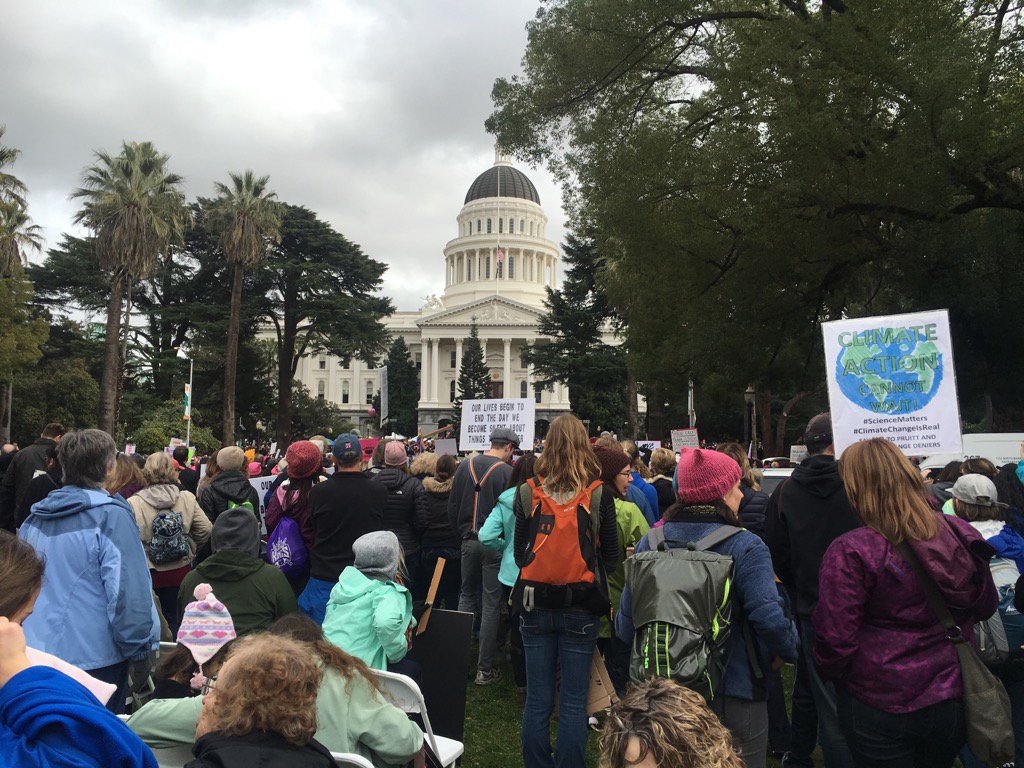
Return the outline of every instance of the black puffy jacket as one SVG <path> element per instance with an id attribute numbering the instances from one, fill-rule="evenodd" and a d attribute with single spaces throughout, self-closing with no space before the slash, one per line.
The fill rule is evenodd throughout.
<path id="1" fill-rule="evenodd" d="M 251 503 L 255 512 L 259 518 L 259 497 L 257 492 L 246 477 L 239 471 L 232 470 L 219 472 L 200 493 L 198 500 L 201 507 L 213 524 L 219 515 L 228 508 L 231 502 L 237 505 L 242 504 L 247 501 Z"/>
<path id="2" fill-rule="evenodd" d="M 451 524 L 447 509 L 453 482 L 451 478 L 443 482 L 429 476 L 422 481 L 428 502 L 426 514 L 418 520 L 418 526 L 422 533 L 422 546 L 426 547 L 449 548 L 459 548 L 461 544 L 461 538 L 458 532 Z"/>
<path id="3" fill-rule="evenodd" d="M 741 489 L 743 496 L 738 512 L 740 521 L 745 528 L 764 540 L 765 536 L 765 515 L 769 500 L 769 496 L 765 492 L 747 487 L 741 484 Z"/>
<path id="4" fill-rule="evenodd" d="M 384 529 L 394 532 L 398 538 L 406 557 L 419 551 L 421 544 L 421 533 L 419 521 L 425 519 L 428 512 L 428 499 L 421 482 L 401 468 L 387 467 L 372 477 L 373 481 L 381 483 L 386 488 L 388 493 L 384 509 Z"/>

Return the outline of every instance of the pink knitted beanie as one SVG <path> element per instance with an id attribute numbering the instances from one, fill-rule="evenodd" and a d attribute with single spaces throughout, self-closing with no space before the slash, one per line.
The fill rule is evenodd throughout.
<path id="1" fill-rule="evenodd" d="M 712 450 L 682 448 L 676 470 L 676 479 L 678 487 L 678 498 L 685 504 L 707 504 L 724 497 L 740 479 L 741 471 L 737 462 L 725 454 Z"/>

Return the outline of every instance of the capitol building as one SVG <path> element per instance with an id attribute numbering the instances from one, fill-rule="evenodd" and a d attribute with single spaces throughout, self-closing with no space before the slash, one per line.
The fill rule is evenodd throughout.
<path id="1" fill-rule="evenodd" d="M 535 393 L 532 370 L 521 360 L 524 347 L 545 340 L 538 332 L 547 287 L 556 288 L 560 250 L 556 243 L 546 238 L 547 219 L 534 184 L 504 156 L 497 152 L 495 164 L 472 181 L 456 219 L 457 235 L 445 245 L 438 269 L 444 271 L 444 294 L 431 297 L 419 311 L 398 311 L 383 321 L 392 335 L 403 337 L 420 373 L 418 421 L 421 434 L 434 430 L 451 418 L 464 344 L 475 321 L 491 378 L 491 398 L 536 398 L 537 435 L 543 435 L 552 418 L 570 409 L 568 389 L 560 384 Z M 380 387 L 380 372 L 355 358 L 345 367 L 338 358 L 324 355 L 302 358 L 295 376 L 312 394 L 336 403 L 366 435 L 375 432 L 379 421 L 367 411 Z M 620 343 L 609 330 L 604 340 L 614 344 Z"/>

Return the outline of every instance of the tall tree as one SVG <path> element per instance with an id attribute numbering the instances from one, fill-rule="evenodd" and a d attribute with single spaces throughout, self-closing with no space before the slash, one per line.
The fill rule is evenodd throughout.
<path id="1" fill-rule="evenodd" d="M 256 177 L 250 169 L 241 174 L 230 173 L 230 186 L 217 181 L 215 188 L 219 195 L 211 212 L 213 225 L 220 233 L 219 243 L 225 258 L 233 267 L 230 311 L 224 365 L 222 420 L 222 442 L 228 446 L 235 443 L 235 394 L 242 295 L 245 269 L 258 263 L 265 258 L 270 243 L 279 241 L 281 220 L 275 193 L 267 189 L 269 176 Z"/>
<path id="2" fill-rule="evenodd" d="M 938 275 L 957 286 L 976 282 L 977 264 L 959 248 L 1000 234 L 1004 263 L 1017 246 L 1012 231 L 1024 218 L 1024 122 L 1024 90 L 1018 68 L 1024 54 L 1024 19 L 1012 4 L 990 0 L 869 0 L 852 3 L 783 3 L 646 0 L 630 4 L 549 0 L 529 25 L 523 75 L 494 84 L 495 111 L 487 124 L 504 147 L 551 166 L 572 192 L 569 209 L 575 223 L 589 225 L 608 264 L 603 281 L 627 323 L 627 346 L 650 367 L 637 373 L 646 386 L 677 387 L 676 365 L 689 367 L 698 381 L 724 376 L 738 395 L 753 382 L 767 451 L 780 449 L 779 409 L 811 398 L 823 381 L 820 323 L 837 317 L 949 306 L 957 334 L 978 333 L 975 295 L 955 289 L 939 297 L 925 286 Z M 997 415 L 1019 408 L 1021 397 L 997 351 L 978 345 L 980 368 L 997 374 L 980 384 Z M 1008 293 L 990 292 L 1004 314 L 1018 311 Z"/>
<path id="3" fill-rule="evenodd" d="M 602 266 L 592 241 L 569 235 L 563 248 L 564 281 L 557 291 L 548 287 L 544 304 L 546 312 L 541 319 L 538 332 L 551 340 L 532 344 L 524 352 L 524 361 L 535 368 L 534 385 L 539 388 L 548 387 L 557 382 L 568 385 L 572 411 L 594 427 L 619 430 L 627 419 L 627 357 L 624 349 L 604 343 L 602 336 L 606 327 L 617 328 L 619 320 L 597 278 Z"/>
<path id="4" fill-rule="evenodd" d="M 470 334 L 464 344 L 457 385 L 456 397 L 453 403 L 453 422 L 454 432 L 457 436 L 461 428 L 462 403 L 466 400 L 486 399 L 492 395 L 490 373 L 485 360 L 483 349 L 479 337 L 479 330 L 474 318 L 471 325 Z"/>
<path id="5" fill-rule="evenodd" d="M 11 202 L 19 204 L 21 208 L 25 208 L 25 199 L 26 187 L 20 179 L 5 169 L 14 163 L 20 155 L 20 150 L 10 146 L 3 144 L 3 138 L 6 131 L 6 126 L 0 123 L 0 202 Z"/>
<path id="6" fill-rule="evenodd" d="M 125 142 L 118 156 L 97 150 L 94 164 L 85 169 L 81 185 L 71 196 L 83 201 L 74 222 L 86 225 L 95 235 L 94 245 L 100 266 L 110 274 L 111 284 L 107 307 L 102 376 L 98 409 L 98 426 L 112 435 L 116 433 L 123 364 L 120 342 L 122 323 L 121 310 L 125 293 L 133 278 L 145 277 L 150 271 L 157 256 L 171 241 L 181 237 L 187 218 L 183 195 L 180 190 L 183 178 L 166 170 L 169 156 L 158 152 L 150 142 Z"/>
<path id="7" fill-rule="evenodd" d="M 419 376 L 406 344 L 402 336 L 396 336 L 391 343 L 385 363 L 388 371 L 388 394 L 389 418 L 385 429 L 407 435 L 412 435 L 417 431 L 418 425 L 417 410 L 419 395 Z"/>
<path id="8" fill-rule="evenodd" d="M 299 362 L 305 356 L 327 352 L 347 362 L 353 355 L 372 363 L 386 350 L 387 332 L 381 320 L 395 310 L 390 300 L 378 294 L 387 265 L 372 259 L 307 208 L 281 203 L 280 241 L 270 249 L 269 257 L 259 269 L 270 287 L 266 309 L 277 338 L 278 401 L 276 419 L 276 439 L 281 446 L 292 440 L 292 386 Z"/>

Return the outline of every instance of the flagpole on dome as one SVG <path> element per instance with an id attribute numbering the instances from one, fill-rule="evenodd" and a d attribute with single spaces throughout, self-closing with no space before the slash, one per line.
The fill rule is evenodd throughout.
<path id="1" fill-rule="evenodd" d="M 501 177 L 501 168 L 500 161 L 502 157 L 500 146 L 496 141 L 495 148 L 495 163 L 497 167 L 498 227 L 496 232 L 497 238 L 496 260 L 494 276 L 495 280 L 495 294 L 497 297 L 500 293 L 500 285 L 499 270 L 503 264 L 504 259 L 500 241 L 500 235 L 503 224 L 501 204 L 501 191 L 500 187 Z"/>

